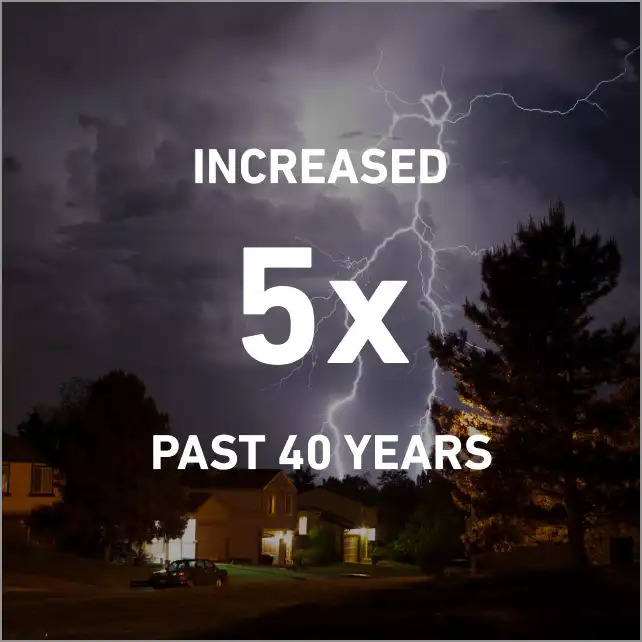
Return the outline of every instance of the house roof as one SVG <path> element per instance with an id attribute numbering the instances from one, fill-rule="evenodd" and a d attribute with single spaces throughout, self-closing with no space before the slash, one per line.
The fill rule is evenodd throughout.
<path id="1" fill-rule="evenodd" d="M 279 469 L 257 469 L 253 470 L 245 469 L 234 469 L 227 471 L 204 471 L 200 469 L 185 469 L 183 477 L 183 483 L 190 488 L 197 489 L 262 489 L 266 486 L 278 475 L 284 471 Z"/>
<path id="2" fill-rule="evenodd" d="M 313 512 L 319 515 L 322 520 L 339 526 L 345 529 L 357 527 L 359 524 L 325 509 L 313 506 L 309 506 L 299 512 Z"/>
<path id="3" fill-rule="evenodd" d="M 342 494 L 332 491 L 322 487 L 316 487 L 311 490 L 299 494 L 299 498 L 298 502 L 300 507 L 316 507 L 317 503 L 335 502 L 339 501 L 344 505 L 348 504 L 356 508 L 367 508 L 366 505 Z"/>
<path id="4" fill-rule="evenodd" d="M 2 461 L 11 462 L 41 463 L 45 462 L 45 457 L 38 452 L 26 439 L 18 435 L 13 435 L 3 432 L 2 435 Z"/>
<path id="5" fill-rule="evenodd" d="M 194 492 L 189 495 L 186 506 L 188 512 L 194 512 L 202 505 L 212 496 L 211 492 Z"/>
<path id="6" fill-rule="evenodd" d="M 374 526 L 378 520 L 376 509 L 365 505 L 352 499 L 326 489 L 318 487 L 298 495 L 298 507 L 299 511 L 311 510 L 321 512 L 323 518 L 330 522 L 348 527 Z"/>

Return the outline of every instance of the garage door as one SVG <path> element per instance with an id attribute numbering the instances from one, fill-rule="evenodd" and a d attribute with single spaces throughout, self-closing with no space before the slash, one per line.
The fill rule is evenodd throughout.
<path id="1" fill-rule="evenodd" d="M 344 543 L 343 558 L 344 562 L 353 563 L 359 563 L 359 543 L 360 539 L 358 535 L 349 535 L 345 534 L 344 537 Z"/>

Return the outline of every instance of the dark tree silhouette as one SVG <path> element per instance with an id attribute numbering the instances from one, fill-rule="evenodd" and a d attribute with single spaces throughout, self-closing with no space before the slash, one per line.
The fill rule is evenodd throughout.
<path id="1" fill-rule="evenodd" d="M 621 402 L 622 390 L 638 374 L 631 352 L 639 333 L 622 320 L 607 328 L 593 328 L 590 307 L 615 288 L 620 270 L 620 255 L 614 242 L 579 233 L 566 219 L 562 203 L 552 207 L 544 221 L 520 226 L 512 243 L 487 253 L 482 262 L 483 287 L 479 304 L 465 302 L 464 315 L 475 324 L 489 345 L 484 350 L 469 343 L 466 331 L 430 336 L 431 353 L 443 370 L 453 374 L 460 399 L 471 411 L 435 405 L 435 415 L 444 432 L 467 434 L 470 426 L 491 436 L 492 465 L 484 471 L 454 473 L 464 504 L 479 520 L 494 516 L 508 525 L 515 517 L 532 523 L 562 523 L 578 563 L 586 562 L 584 532 L 604 515 L 612 489 L 639 487 L 638 453 L 619 446 L 623 434 L 629 432 L 630 405 Z"/>
<path id="2" fill-rule="evenodd" d="M 78 540 L 99 540 L 108 556 L 112 545 L 118 541 L 144 542 L 156 537 L 175 537 L 183 532 L 185 525 L 183 515 L 184 497 L 176 470 L 169 466 L 161 470 L 152 470 L 152 435 L 170 433 L 168 417 L 157 410 L 154 400 L 146 394 L 145 386 L 136 376 L 116 370 L 91 383 L 76 382 L 63 388 L 59 407 L 45 412 L 34 412 L 18 431 L 48 455 L 49 461 L 62 473 L 62 507 L 56 509 L 69 535 Z"/>
<path id="3" fill-rule="evenodd" d="M 298 493 L 302 493 L 311 490 L 316 487 L 316 483 L 317 475 L 310 466 L 304 466 L 298 470 L 294 470 L 287 475 L 296 488 Z"/>
<path id="4" fill-rule="evenodd" d="M 400 533 L 417 508 L 419 494 L 417 486 L 414 481 L 410 478 L 405 470 L 387 470 L 380 473 L 378 480 L 378 488 L 377 505 L 380 519 L 384 527 L 384 532 L 388 538 L 392 539 Z"/>
<path id="5" fill-rule="evenodd" d="M 354 500 L 370 506 L 376 502 L 377 494 L 377 488 L 368 479 L 366 475 L 351 475 L 347 474 L 340 480 L 333 476 L 326 478 L 323 482 L 322 487 L 326 489 Z"/>
<path id="6" fill-rule="evenodd" d="M 406 520 L 392 545 L 392 550 L 400 559 L 417 564 L 424 571 L 430 573 L 442 570 L 453 560 L 461 556 L 465 550 L 462 540 L 465 523 L 465 517 L 452 500 L 452 484 L 441 475 L 424 472 L 418 478 L 414 494 L 417 500 L 416 508 Z"/>

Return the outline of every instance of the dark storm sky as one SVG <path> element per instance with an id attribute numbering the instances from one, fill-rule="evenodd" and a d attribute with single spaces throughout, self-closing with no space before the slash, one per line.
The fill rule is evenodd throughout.
<path id="1" fill-rule="evenodd" d="M 74 376 L 95 377 L 117 367 L 137 373 L 170 417 L 176 434 L 265 433 L 276 456 L 288 433 L 311 434 L 321 429 L 327 404 L 349 392 L 355 367 L 324 364 L 343 332 L 341 313 L 321 328 L 318 365 L 309 377 L 309 362 L 280 386 L 275 386 L 290 370 L 259 365 L 244 352 L 240 337 L 266 329 L 272 341 L 285 339 L 287 316 L 276 311 L 263 320 L 242 317 L 242 247 L 298 245 L 297 236 L 337 257 L 361 258 L 412 216 L 412 193 L 389 186 L 336 187 L 311 185 L 223 186 L 193 185 L 193 148 L 369 148 L 392 118 L 382 94 L 371 91 L 381 50 L 380 82 L 409 102 L 440 88 L 441 76 L 455 113 L 463 112 L 476 94 L 505 90 L 525 106 L 565 110 L 602 80 L 621 72 L 625 54 L 639 44 L 639 4 L 609 5 L 292 5 L 3 5 L 3 151 L 5 158 L 3 177 L 3 429 L 12 430 L 34 404 L 53 401 L 59 384 Z M 639 316 L 639 57 L 636 52 L 625 76 L 592 96 L 608 115 L 584 103 L 566 117 L 521 112 L 503 98 L 477 101 L 469 118 L 444 129 L 444 145 L 453 161 L 445 181 L 424 193 L 438 248 L 466 244 L 480 249 L 509 240 L 519 221 L 544 215 L 551 200 L 562 198 L 581 229 L 615 237 L 624 258 L 620 288 L 595 313 L 600 320 Z M 411 434 L 424 409 L 431 363 L 427 351 L 419 352 L 416 367 L 383 365 L 369 346 L 364 352 L 364 375 L 355 400 L 337 417 L 345 432 Z M 420 305 L 417 240 L 406 235 L 387 248 L 370 273 L 371 280 L 400 279 L 409 283 L 385 321 L 408 356 L 423 345 L 433 321 Z M 462 327 L 461 302 L 479 292 L 479 262 L 464 252 L 441 254 L 435 289 L 448 329 Z M 328 279 L 351 276 L 315 250 L 311 273 L 279 277 L 314 295 L 325 295 Z M 398 128 L 398 146 L 434 147 L 437 130 L 417 123 Z M 440 378 L 440 396 L 452 399 L 448 379 Z"/>

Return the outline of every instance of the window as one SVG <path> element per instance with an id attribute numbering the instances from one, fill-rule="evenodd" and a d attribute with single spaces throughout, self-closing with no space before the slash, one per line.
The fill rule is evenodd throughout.
<path id="1" fill-rule="evenodd" d="M 276 495 L 272 494 L 270 494 L 268 498 L 268 513 L 273 516 L 276 512 Z"/>
<path id="2" fill-rule="evenodd" d="M 285 511 L 286 515 L 292 515 L 293 513 L 293 499 L 291 494 L 286 494 L 285 497 Z"/>
<path id="3" fill-rule="evenodd" d="M 307 535 L 307 532 L 308 520 L 307 516 L 301 516 L 299 517 L 298 526 L 298 531 L 300 535 Z"/>
<path id="4" fill-rule="evenodd" d="M 184 560 L 178 560 L 173 562 L 166 568 L 170 572 L 175 572 L 182 569 L 189 568 L 190 566 L 189 562 Z"/>
<path id="5" fill-rule="evenodd" d="M 10 464 L 6 463 L 7 464 L 3 463 L 2 468 L 2 489 L 3 495 L 9 495 L 10 468 Z"/>
<path id="6" fill-rule="evenodd" d="M 48 466 L 32 464 L 31 487 L 31 494 L 38 495 L 53 495 L 53 471 L 51 467 Z"/>

